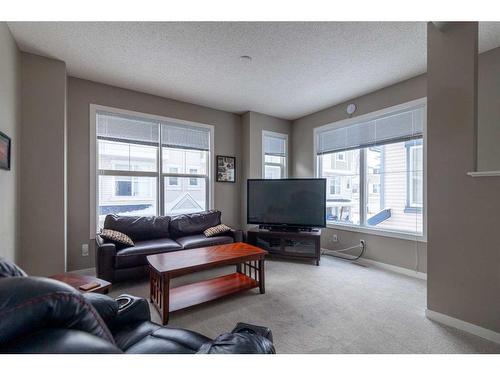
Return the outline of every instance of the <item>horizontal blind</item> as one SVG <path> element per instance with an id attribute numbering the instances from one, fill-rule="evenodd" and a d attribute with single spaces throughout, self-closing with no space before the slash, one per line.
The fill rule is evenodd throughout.
<path id="1" fill-rule="evenodd" d="M 379 145 L 421 137 L 423 133 L 423 127 L 426 111 L 425 105 L 420 105 L 413 108 L 386 114 L 346 126 L 338 128 L 321 130 L 317 132 L 317 154 L 322 154 Z"/>
<path id="2" fill-rule="evenodd" d="M 158 123 L 156 122 L 125 115 L 102 112 L 97 112 L 97 138 L 107 140 L 130 143 L 151 144 L 158 145 Z"/>
<path id="3" fill-rule="evenodd" d="M 165 147 L 208 151 L 210 147 L 210 132 L 208 128 L 192 126 L 188 125 L 171 123 L 161 123 L 162 131 L 162 145 Z"/>
<path id="4" fill-rule="evenodd" d="M 276 136 L 268 135 L 264 135 L 264 152 L 266 155 L 281 156 L 283 157 L 286 156 L 286 142 L 284 138 Z"/>

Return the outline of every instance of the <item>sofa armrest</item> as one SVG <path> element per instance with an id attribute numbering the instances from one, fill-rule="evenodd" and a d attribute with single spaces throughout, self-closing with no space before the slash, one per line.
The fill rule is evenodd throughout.
<path id="1" fill-rule="evenodd" d="M 203 344 L 197 352 L 197 354 L 275 354 L 276 352 L 275 348 L 272 342 L 262 336 L 244 332 L 246 333 L 229 333 L 223 334 L 214 339 L 213 341 Z"/>
<path id="2" fill-rule="evenodd" d="M 106 243 L 100 235 L 96 235 L 96 273 L 98 278 L 112 282 L 114 277 L 114 260 L 116 253 L 116 248 L 115 244 L 111 243 Z"/>
<path id="3" fill-rule="evenodd" d="M 233 238 L 234 242 L 243 242 L 243 231 L 241 230 L 235 229 L 231 229 L 230 234 Z"/>
<path id="4" fill-rule="evenodd" d="M 247 333 L 261 336 L 267 339 L 271 342 L 273 342 L 273 337 L 271 329 L 267 327 L 263 326 L 259 326 L 251 324 L 240 322 L 239 322 L 231 332 L 232 333 Z"/>
<path id="5" fill-rule="evenodd" d="M 126 304 L 122 307 L 118 309 L 118 312 L 112 324 L 115 329 L 119 328 L 119 327 L 143 321 L 149 321 L 151 318 L 149 305 L 148 301 L 144 298 L 139 297 L 126 294 L 123 294 L 116 298 L 117 301 L 123 300 Z"/>
<path id="6" fill-rule="evenodd" d="M 114 299 L 106 295 L 95 293 L 83 293 L 82 296 L 86 302 L 90 303 L 99 314 L 104 321 L 108 326 L 112 323 L 116 316 L 118 312 L 118 302 Z"/>

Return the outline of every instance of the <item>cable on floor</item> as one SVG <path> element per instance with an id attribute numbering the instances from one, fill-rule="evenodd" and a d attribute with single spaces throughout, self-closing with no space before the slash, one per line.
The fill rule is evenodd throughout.
<path id="1" fill-rule="evenodd" d="M 364 254 L 366 248 L 366 244 L 364 240 L 361 240 L 359 245 L 352 246 L 347 248 L 338 250 L 322 249 L 321 252 L 322 255 L 326 255 L 349 261 L 354 261 L 360 259 Z M 357 256 L 353 256 L 339 255 L 343 252 L 350 250 L 357 249 L 357 248 L 361 248 L 361 253 Z"/>

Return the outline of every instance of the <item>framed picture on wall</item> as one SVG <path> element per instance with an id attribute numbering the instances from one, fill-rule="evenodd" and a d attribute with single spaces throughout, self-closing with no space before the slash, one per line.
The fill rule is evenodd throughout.
<path id="1" fill-rule="evenodd" d="M 4 133 L 0 132 L 0 169 L 10 170 L 11 143 L 11 139 L 6 135 Z"/>
<path id="2" fill-rule="evenodd" d="M 230 156 L 226 156 L 216 155 L 217 174 L 217 182 L 230 182 L 235 183 L 236 171 L 235 157 Z"/>

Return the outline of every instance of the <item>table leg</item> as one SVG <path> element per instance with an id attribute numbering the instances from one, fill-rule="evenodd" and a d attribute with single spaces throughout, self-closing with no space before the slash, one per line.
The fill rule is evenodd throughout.
<path id="1" fill-rule="evenodd" d="M 150 277 L 150 302 L 152 303 L 154 302 L 154 298 L 153 297 L 155 292 L 155 288 L 154 286 L 155 280 L 153 270 L 150 269 L 149 271 Z"/>
<path id="2" fill-rule="evenodd" d="M 167 325 L 169 318 L 169 295 L 170 283 L 170 279 L 168 275 L 162 275 L 162 306 L 161 310 L 162 314 L 162 323 L 163 325 Z"/>
<path id="3" fill-rule="evenodd" d="M 265 274 L 264 259 L 260 259 L 259 262 L 259 289 L 261 294 L 265 294 Z"/>
<path id="4" fill-rule="evenodd" d="M 236 266 L 236 272 L 241 273 L 242 273 L 242 267 L 241 263 L 238 263 Z"/>

